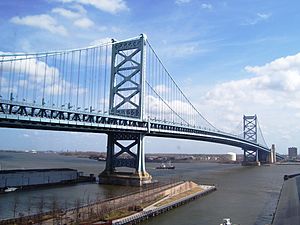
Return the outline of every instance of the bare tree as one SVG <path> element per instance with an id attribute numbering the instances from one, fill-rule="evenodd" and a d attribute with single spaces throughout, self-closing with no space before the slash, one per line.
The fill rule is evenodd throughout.
<path id="1" fill-rule="evenodd" d="M 57 216 L 59 212 L 58 211 L 58 207 L 59 209 L 58 204 L 57 197 L 53 195 L 51 201 L 51 209 L 52 215 L 53 225 L 55 225 L 57 218 Z"/>
<path id="2" fill-rule="evenodd" d="M 37 203 L 37 207 L 38 219 L 37 217 L 38 221 L 38 224 L 41 225 L 42 223 L 43 215 L 45 204 L 45 199 L 43 195 L 42 194 L 39 198 L 38 202 Z"/>
<path id="3" fill-rule="evenodd" d="M 80 198 L 77 198 L 74 203 L 75 207 L 75 221 L 76 225 L 79 224 L 80 220 L 80 205 L 81 201 Z"/>
<path id="4" fill-rule="evenodd" d="M 61 210 L 62 211 L 60 215 L 60 222 L 61 220 L 60 224 L 63 224 L 62 221 L 67 219 L 68 210 L 69 204 L 67 199 L 66 200 L 65 198 L 64 205 Z"/>
<path id="5" fill-rule="evenodd" d="M 13 200 L 12 205 L 13 218 L 16 218 L 16 216 L 18 208 L 20 201 L 19 203 L 19 199 L 18 195 L 15 195 Z"/>
<path id="6" fill-rule="evenodd" d="M 27 199 L 27 206 L 26 211 L 27 209 L 27 215 L 29 216 L 31 213 L 32 202 L 32 198 L 30 195 Z"/>

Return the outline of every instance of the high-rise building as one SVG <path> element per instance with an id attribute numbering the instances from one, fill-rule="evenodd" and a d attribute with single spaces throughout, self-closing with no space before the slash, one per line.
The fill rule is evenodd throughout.
<path id="1" fill-rule="evenodd" d="M 288 150 L 288 155 L 289 159 L 296 159 L 297 157 L 297 147 L 289 147 Z"/>

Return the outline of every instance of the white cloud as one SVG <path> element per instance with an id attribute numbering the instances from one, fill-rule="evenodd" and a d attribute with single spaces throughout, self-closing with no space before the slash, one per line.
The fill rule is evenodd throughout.
<path id="1" fill-rule="evenodd" d="M 55 67 L 50 66 L 48 65 L 44 62 L 36 59 L 37 58 L 32 58 L 20 55 L 21 56 L 6 56 L 1 59 L 5 61 L 2 63 L 2 68 L 3 72 L 8 72 L 12 69 L 11 68 L 12 65 L 10 60 L 14 59 L 14 61 L 13 65 L 14 71 L 23 71 L 25 74 L 25 68 L 26 70 L 26 74 L 28 74 L 31 81 L 35 80 L 39 83 L 40 83 L 44 81 L 44 75 L 46 78 L 46 82 L 50 84 L 51 80 L 50 77 L 55 77 L 55 79 L 58 79 L 59 74 L 59 70 Z M 1 55 L 8 55 L 11 53 L 4 52 L 0 52 Z"/>
<path id="2" fill-rule="evenodd" d="M 169 89 L 166 85 L 158 85 L 154 87 L 154 89 L 158 94 L 162 94 L 167 93 L 170 91 L 170 87 Z"/>
<path id="3" fill-rule="evenodd" d="M 73 25 L 77 27 L 83 28 L 85 29 L 93 27 L 95 25 L 93 21 L 85 16 L 86 12 L 84 8 L 83 7 L 79 5 L 76 5 L 72 7 L 77 10 L 79 11 L 77 12 L 76 12 L 63 8 L 56 8 L 52 9 L 52 13 L 55 13 L 68 19 L 73 20 Z"/>
<path id="4" fill-rule="evenodd" d="M 69 10 L 62 8 L 54 8 L 53 10 L 52 8 L 52 13 L 55 13 L 60 15 L 69 19 L 75 19 L 81 17 L 81 14 L 80 13 Z"/>
<path id="5" fill-rule="evenodd" d="M 182 4 L 188 3 L 192 0 L 176 0 L 175 3 L 179 5 Z"/>
<path id="6" fill-rule="evenodd" d="M 85 17 L 86 18 L 81 18 L 77 20 L 74 21 L 74 25 L 81 28 L 89 28 L 93 26 L 94 26 L 94 22 L 91 20 Z"/>
<path id="7" fill-rule="evenodd" d="M 174 119 L 179 122 L 183 122 L 183 120 L 179 117 L 176 115 L 174 113 L 175 112 L 182 117 L 182 118 L 191 123 L 192 116 L 196 116 L 196 113 L 187 102 L 184 102 L 180 100 L 176 100 L 168 101 L 164 98 L 164 102 L 159 98 L 155 96 L 151 95 L 147 95 L 145 99 L 145 106 L 149 105 L 150 109 L 146 110 L 150 117 L 151 118 L 157 117 L 157 119 L 162 119 L 170 122 Z M 172 116 L 173 113 L 173 117 Z"/>
<path id="8" fill-rule="evenodd" d="M 269 18 L 270 16 L 271 18 L 271 14 L 269 13 L 257 13 L 257 16 L 262 19 L 265 20 Z"/>
<path id="9" fill-rule="evenodd" d="M 214 7 L 210 4 L 206 3 L 202 3 L 201 6 L 201 8 L 206 9 L 211 9 Z"/>
<path id="10" fill-rule="evenodd" d="M 59 0 L 60 2 L 69 3 L 74 3 L 74 2 L 79 4 L 88 5 L 92 6 L 100 10 L 114 14 L 119 13 L 117 12 L 125 11 L 129 10 L 125 1 L 123 0 Z"/>
<path id="11" fill-rule="evenodd" d="M 257 13 L 254 18 L 248 19 L 241 24 L 244 25 L 255 25 L 263 21 L 267 21 L 272 15 L 271 13 Z"/>
<path id="12" fill-rule="evenodd" d="M 107 38 L 103 38 L 95 40 L 90 43 L 90 45 L 98 45 L 106 43 L 111 43 L 112 42 L 112 38 L 106 37 Z"/>
<path id="13" fill-rule="evenodd" d="M 45 58 L 42 57 L 38 59 L 34 58 L 29 58 L 33 55 L 25 56 L 20 54 L 20 52 L 18 56 L 9 56 L 12 54 L 8 52 L 0 52 L 1 55 L 8 55 L 1 57 L 2 62 L 1 67 L 3 75 L 0 79 L 1 89 L 0 87 L 1 92 L 0 95 L 4 98 L 9 99 L 9 92 L 12 92 L 14 97 L 18 97 L 19 94 L 24 94 L 25 90 L 31 93 L 31 95 L 25 95 L 30 99 L 35 88 L 37 96 L 35 100 L 39 99 L 43 90 L 43 85 L 45 88 L 45 95 L 62 95 L 67 93 L 71 94 L 75 96 L 77 94 L 77 90 L 76 86 L 62 77 L 58 68 L 49 65 L 49 61 L 44 62 Z M 78 94 L 81 95 L 88 92 L 86 88 L 84 88 L 79 85 L 78 90 Z M 11 77 L 12 69 L 16 75 L 15 76 L 15 82 L 13 83 L 8 82 L 10 75 Z M 49 97 L 50 96 L 46 97 L 46 101 L 49 102 Z M 12 64 L 11 62 L 12 58 L 14 60 Z M 17 75 L 19 80 L 17 82 Z"/>
<path id="14" fill-rule="evenodd" d="M 76 11 L 82 15 L 85 15 L 87 12 L 83 6 L 79 4 L 74 4 L 76 5 L 70 5 L 69 7 L 76 10 Z"/>
<path id="15" fill-rule="evenodd" d="M 270 131 L 267 134 L 267 140 L 271 140 L 282 145 L 284 141 L 277 130 L 286 130 L 285 136 L 295 137 L 295 133 L 292 129 L 300 129 L 300 124 L 296 115 L 300 108 L 300 52 L 299 54 L 280 58 L 261 66 L 246 66 L 245 70 L 254 75 L 250 78 L 225 82 L 217 85 L 206 94 L 204 98 L 199 101 L 200 111 L 204 113 L 219 129 L 231 130 L 234 124 L 241 122 L 243 114 L 248 115 L 258 114 L 259 121 L 264 125 L 264 130 Z"/>
<path id="16" fill-rule="evenodd" d="M 38 15 L 31 15 L 23 17 L 18 17 L 18 16 L 11 18 L 10 22 L 20 25 L 24 25 L 46 30 L 54 34 L 59 34 L 65 36 L 68 34 L 68 33 L 64 26 L 58 24 L 56 20 L 52 17 L 46 14 L 42 14 Z"/>
<path id="17" fill-rule="evenodd" d="M 160 51 L 164 52 L 162 53 L 170 57 L 178 57 L 178 58 L 195 55 L 196 54 L 208 52 L 210 50 L 202 48 L 202 46 L 197 42 L 187 42 L 185 43 L 180 43 L 165 45 L 167 46 Z"/>

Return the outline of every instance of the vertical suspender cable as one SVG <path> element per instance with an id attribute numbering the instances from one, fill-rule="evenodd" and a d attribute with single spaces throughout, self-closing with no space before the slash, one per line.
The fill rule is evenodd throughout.
<path id="1" fill-rule="evenodd" d="M 72 78 L 73 74 L 73 66 L 74 62 L 73 64 L 74 56 L 74 51 L 71 52 L 70 72 L 70 76 L 69 91 L 69 103 L 71 108 L 72 102 L 72 96 L 73 82 L 72 80 L 73 76 Z"/>
<path id="2" fill-rule="evenodd" d="M 65 72 L 64 85 L 62 91 L 63 89 L 63 93 L 64 101 L 60 104 L 67 104 L 68 99 L 67 98 L 67 93 L 68 85 L 71 85 L 68 82 L 68 67 L 69 57 L 69 53 L 64 53 L 63 65 Z"/>
<path id="3" fill-rule="evenodd" d="M 94 65 L 93 69 L 94 67 L 94 81 L 93 79 L 94 87 L 94 110 L 98 109 L 97 108 L 98 102 L 97 98 L 98 82 L 97 64 L 98 52 L 96 46 L 94 49 L 95 54 Z"/>
<path id="4" fill-rule="evenodd" d="M 65 52 L 62 54 L 61 52 L 59 59 L 59 68 L 61 71 L 61 76 L 58 76 L 58 83 L 57 88 L 58 86 L 57 101 L 57 105 L 62 108 L 65 103 L 64 102 L 64 93 L 65 95 L 64 83 L 66 82 L 65 73 Z M 60 98 L 60 102 L 59 100 Z"/>
<path id="5" fill-rule="evenodd" d="M 20 92 L 19 94 L 20 90 L 19 92 L 20 86 L 21 75 L 22 67 L 22 61 L 24 60 L 20 59 L 19 60 L 15 62 L 19 63 L 19 69 L 17 81 L 16 94 L 16 101 L 18 101 L 18 99 Z"/>
<path id="6" fill-rule="evenodd" d="M 26 90 L 25 97 L 25 101 L 29 102 L 28 96 L 30 95 L 29 93 L 29 84 L 31 84 L 31 82 L 30 77 L 32 80 L 31 75 L 32 77 L 31 70 L 31 65 L 30 67 L 31 61 L 33 59 L 29 59 L 28 61 L 27 56 L 26 54 L 26 60 L 28 63 L 28 72 L 27 76 L 28 76 L 26 84 Z M 30 86 L 31 90 L 32 88 L 32 86 Z"/>
<path id="7" fill-rule="evenodd" d="M 90 69 L 90 73 L 91 77 L 90 75 L 91 90 L 91 94 L 90 111 L 93 107 L 93 103 L 94 87 L 94 64 L 95 56 L 94 49 L 91 50 L 92 58 L 92 65 Z"/>
<path id="8" fill-rule="evenodd" d="M 34 81 L 33 97 L 33 103 L 36 103 L 37 101 L 36 97 L 37 93 L 36 94 L 37 90 L 37 78 L 38 68 L 37 64 L 38 60 L 38 54 L 36 54 L 35 63 L 34 61 L 35 65 L 35 68 Z"/>
<path id="9" fill-rule="evenodd" d="M 59 70 L 60 68 L 57 69 L 57 59 L 58 55 L 53 55 L 52 60 L 54 57 L 54 68 L 52 69 L 53 71 L 53 79 L 52 88 L 53 86 L 52 93 L 52 100 L 51 104 L 57 106 L 58 106 L 59 103 L 57 102 L 55 102 L 55 97 L 54 99 L 55 94 L 58 95 L 58 93 L 55 93 L 55 87 L 59 87 L 57 83 L 58 83 L 59 79 Z M 56 79 L 57 77 L 57 81 Z"/>
<path id="10" fill-rule="evenodd" d="M 85 52 L 85 64 L 84 79 L 84 85 L 83 100 L 83 108 L 85 111 L 86 107 L 86 94 L 87 86 L 86 88 L 87 82 L 87 76 L 88 60 L 88 49 L 86 49 Z"/>
<path id="11" fill-rule="evenodd" d="M 91 111 L 94 107 L 94 101 L 95 85 L 95 76 L 94 72 L 95 62 L 95 48 L 92 49 L 93 57 L 92 55 L 92 60 L 91 75 L 92 75 L 91 80 L 92 85 L 91 96 Z"/>
<path id="12" fill-rule="evenodd" d="M 10 81 L 8 95 L 10 100 L 12 101 L 13 99 L 13 88 L 14 82 L 15 72 L 15 68 L 16 64 L 15 63 L 16 55 L 15 58 L 13 61 L 11 61 L 13 64 L 12 68 L 10 69 L 12 69 L 12 73 L 10 77 Z"/>
<path id="13" fill-rule="evenodd" d="M 77 86 L 76 101 L 76 110 L 78 109 L 79 105 L 79 89 L 80 79 L 80 75 L 81 59 L 81 50 L 79 50 L 79 62 L 78 67 L 77 82 Z"/>
<path id="14" fill-rule="evenodd" d="M 42 101 L 42 105 L 46 104 L 45 103 L 45 92 L 46 84 L 46 80 L 47 66 L 48 54 L 46 54 L 45 61 L 44 77 L 43 84 L 43 88 Z"/>
<path id="15" fill-rule="evenodd" d="M 3 57 L 2 55 L 0 70 L 0 100 L 3 96 L 1 95 L 3 94 L 2 91 L 2 83 L 4 83 L 3 67 L 3 65 L 4 55 Z"/>
<path id="16" fill-rule="evenodd" d="M 27 53 L 25 56 L 24 62 L 25 60 L 25 66 L 23 76 L 24 76 L 23 81 L 22 97 L 22 101 L 25 101 L 27 98 L 26 93 L 27 95 L 27 86 L 28 88 L 27 84 L 29 83 L 29 78 L 28 80 L 29 76 L 27 75 L 31 72 L 29 70 L 29 73 L 27 73 Z"/>
<path id="17" fill-rule="evenodd" d="M 106 106 L 106 100 L 107 102 L 106 95 L 106 86 L 107 74 L 107 70 L 108 64 L 107 66 L 108 61 L 107 56 L 108 58 L 108 47 L 106 44 L 105 55 L 105 71 L 104 75 L 105 73 L 104 78 L 104 98 L 103 111 L 105 114 Z M 108 113 L 110 113 L 109 111 Z"/>
<path id="18" fill-rule="evenodd" d="M 101 105 L 103 101 L 102 96 L 101 98 L 102 88 L 102 82 L 101 84 L 102 72 L 101 74 L 102 70 L 102 61 L 101 63 L 102 57 L 102 48 L 103 47 L 99 46 L 99 54 L 98 61 L 99 65 L 98 67 L 99 75 L 98 73 L 99 79 L 99 83 L 98 98 L 99 105 L 98 108 L 98 112 L 102 111 L 101 110 Z"/>

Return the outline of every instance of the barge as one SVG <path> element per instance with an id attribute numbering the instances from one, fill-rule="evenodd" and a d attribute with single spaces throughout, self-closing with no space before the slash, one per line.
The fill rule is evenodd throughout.
<path id="1" fill-rule="evenodd" d="M 158 169 L 175 169 L 175 166 L 173 164 L 169 163 L 167 164 L 163 163 L 159 166 L 155 168 Z"/>
<path id="2" fill-rule="evenodd" d="M 18 191 L 22 189 L 26 189 L 34 187 L 54 185 L 65 184 L 70 184 L 85 181 L 91 181 L 95 180 L 95 177 L 91 175 L 89 177 L 81 176 L 81 173 L 76 170 L 67 168 L 53 168 L 49 169 L 28 169 L 6 170 L 0 170 L 0 193 L 12 192 L 13 191 Z"/>

